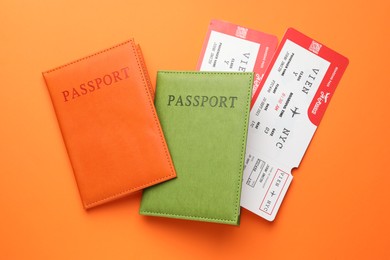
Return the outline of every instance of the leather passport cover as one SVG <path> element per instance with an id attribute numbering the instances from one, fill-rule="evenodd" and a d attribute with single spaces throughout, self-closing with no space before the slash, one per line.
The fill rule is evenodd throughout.
<path id="1" fill-rule="evenodd" d="M 176 175 L 153 103 L 153 92 L 139 46 L 135 44 L 133 39 L 115 46 L 43 73 L 53 104 L 76 179 L 83 204 L 86 209 L 90 208 L 121 197 L 133 192 L 175 177 Z"/>
<path id="2" fill-rule="evenodd" d="M 253 73 L 205 72 L 184 72 L 164 71 L 158 73 L 156 91 L 155 104 L 177 174 L 177 178 L 144 190 L 141 204 L 140 213 L 146 215 L 187 219 L 238 225 L 240 213 L 240 199 L 243 167 L 246 143 L 248 120 L 253 80 Z"/>

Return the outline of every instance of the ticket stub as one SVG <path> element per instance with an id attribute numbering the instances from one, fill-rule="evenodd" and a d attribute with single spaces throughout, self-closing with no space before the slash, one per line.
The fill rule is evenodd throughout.
<path id="1" fill-rule="evenodd" d="M 252 93 L 255 93 L 276 49 L 277 45 L 277 37 L 264 33 L 226 22 L 217 20 L 212 20 L 209 26 L 197 66 L 197 70 L 204 71 L 220 71 L 243 72 L 255 72 L 254 84 Z"/>
<path id="2" fill-rule="evenodd" d="M 242 189 L 241 206 L 268 220 L 273 221 L 289 186 L 293 178 L 291 173 L 292 169 L 298 167 L 307 148 L 318 126 L 340 80 L 348 64 L 348 59 L 337 53 L 320 43 L 302 34 L 294 29 L 288 29 L 252 99 L 252 106 L 250 114 Z"/>

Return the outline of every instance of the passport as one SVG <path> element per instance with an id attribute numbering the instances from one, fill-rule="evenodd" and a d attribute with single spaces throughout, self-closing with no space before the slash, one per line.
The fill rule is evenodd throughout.
<path id="1" fill-rule="evenodd" d="M 125 42 L 43 73 L 46 84 L 49 91 L 76 180 L 83 205 L 87 209 L 117 199 L 149 186 L 174 178 L 176 174 L 154 106 L 153 101 L 154 94 L 140 48 L 132 39 Z"/>
<path id="2" fill-rule="evenodd" d="M 253 80 L 253 73 L 224 72 L 201 72 L 159 71 L 157 77 L 155 105 L 177 174 L 177 178 L 144 190 L 139 214 L 238 225 L 240 214 L 240 199 L 250 103 Z"/>

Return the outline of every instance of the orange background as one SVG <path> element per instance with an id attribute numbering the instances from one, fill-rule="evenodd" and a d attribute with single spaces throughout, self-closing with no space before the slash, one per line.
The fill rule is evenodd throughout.
<path id="1" fill-rule="evenodd" d="M 106 1 L 42 1 L 2 0 L 0 7 L 0 259 L 119 259 L 156 258 L 185 259 L 304 259 L 389 259 L 390 138 L 389 127 L 389 100 L 390 96 L 389 57 L 389 2 L 380 0 L 326 1 L 301 0 L 293 1 L 242 1 L 200 0 L 191 2 L 168 0 L 155 2 L 114 0 Z M 243 209 L 240 227 L 162 218 L 139 216 L 140 193 L 87 212 L 83 210 L 72 171 L 50 99 L 41 72 L 134 37 L 142 47 L 153 83 L 158 69 L 191 70 L 195 68 L 209 22 L 212 18 L 224 20 L 276 35 L 280 40 L 287 27 L 293 27 L 334 49 L 350 59 L 350 63 L 299 168 L 293 171 L 295 178 L 275 221 L 270 223 Z"/>

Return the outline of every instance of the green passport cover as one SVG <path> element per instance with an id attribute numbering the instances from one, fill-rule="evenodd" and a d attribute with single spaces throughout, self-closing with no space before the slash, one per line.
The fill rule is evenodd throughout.
<path id="1" fill-rule="evenodd" d="M 253 81 L 253 73 L 205 72 L 194 72 L 162 71 L 157 73 L 157 81 L 155 103 L 156 109 L 177 174 L 177 178 L 144 190 L 141 203 L 140 213 L 146 215 L 186 219 L 238 225 L 240 213 L 240 200 L 243 166 L 245 153 L 248 121 Z"/>

